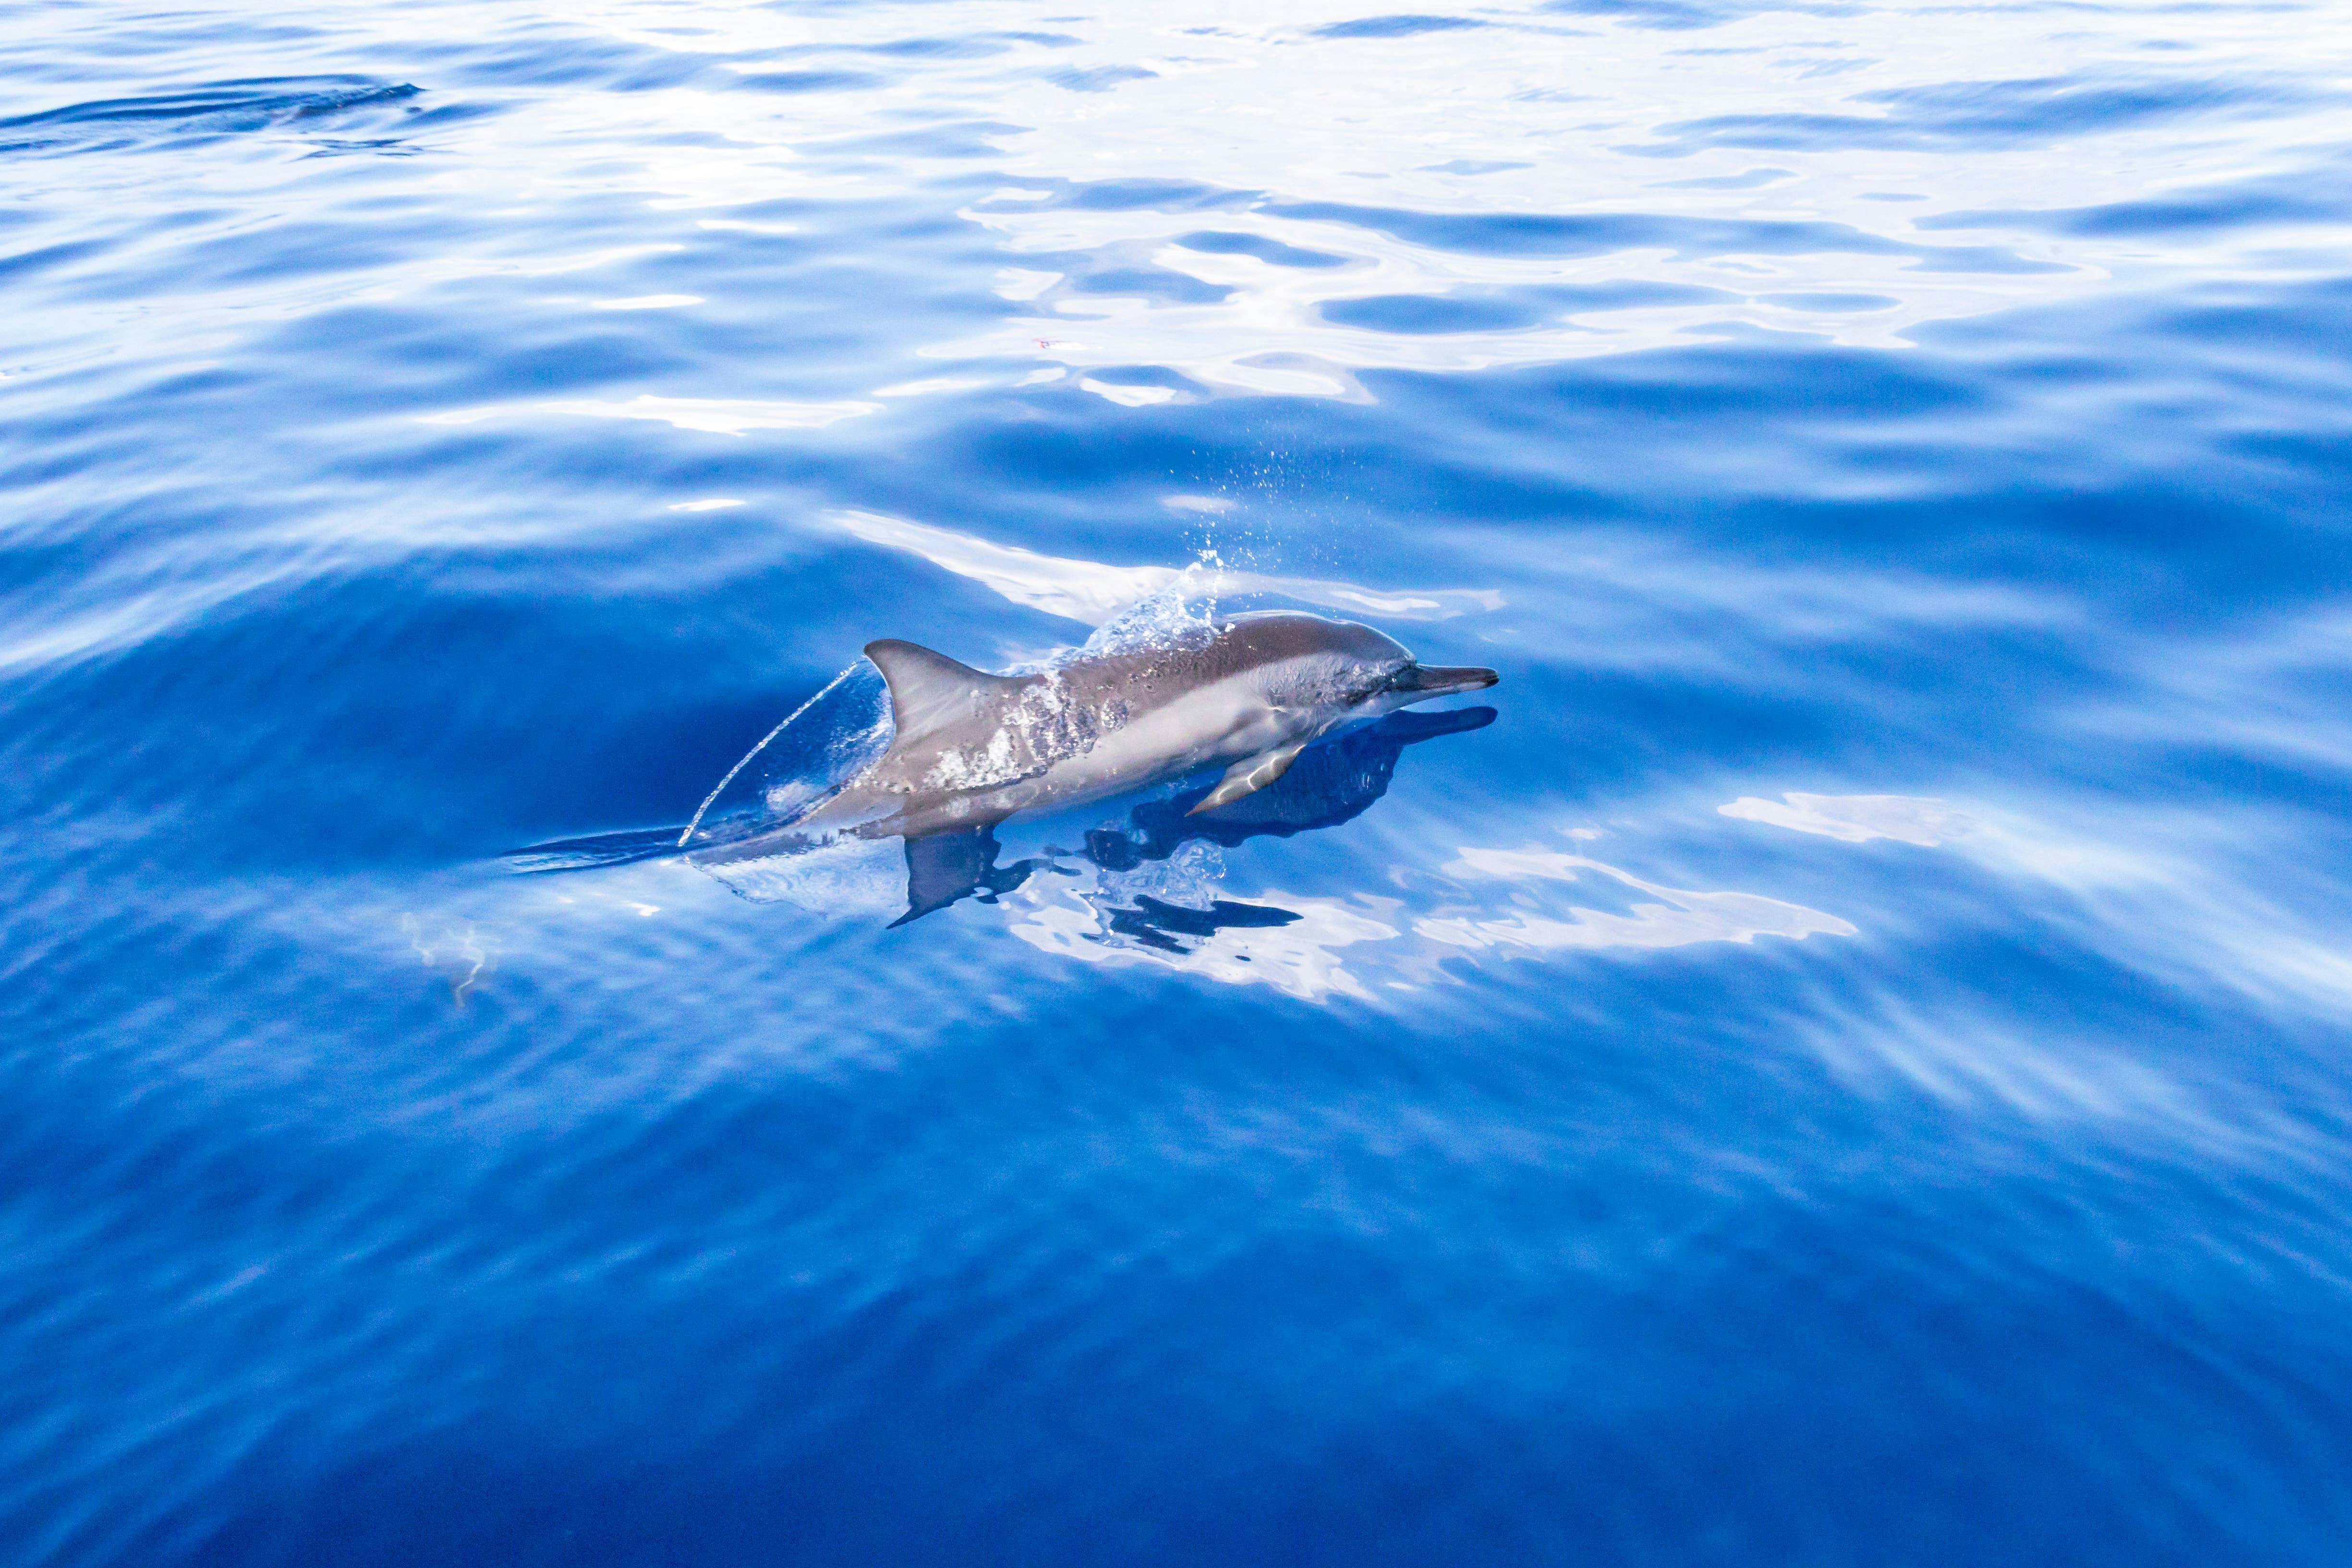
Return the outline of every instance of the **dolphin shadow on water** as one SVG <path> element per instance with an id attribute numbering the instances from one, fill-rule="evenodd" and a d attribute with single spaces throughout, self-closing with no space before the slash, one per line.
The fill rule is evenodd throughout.
<path id="1" fill-rule="evenodd" d="M 1043 868 L 1071 875 L 1058 862 L 1081 855 L 1107 872 L 1129 871 L 1199 839 L 1230 848 L 1258 836 L 1286 836 L 1349 820 L 1384 793 L 1405 745 L 1491 722 L 1493 709 L 1406 715 L 1414 703 L 1495 686 L 1491 668 L 1423 665 L 1394 640 L 1367 625 L 1273 610 L 1150 628 L 1150 637 L 1096 639 L 1066 662 L 1027 673 L 992 675 L 912 643 L 887 638 L 866 645 L 866 658 L 884 679 L 889 708 L 887 750 L 861 755 L 849 774 L 796 807 L 727 812 L 705 827 L 705 814 L 784 725 L 736 766 L 682 833 L 631 833 L 537 846 L 509 857 L 523 871 L 577 869 L 677 853 L 751 897 L 736 876 L 846 841 L 901 838 L 908 869 L 908 907 L 898 926 L 972 896 L 991 902 Z M 1132 808 L 1127 826 L 1087 832 L 1083 851 L 1056 850 L 1000 868 L 995 827 L 1018 814 L 1055 812 L 1193 779 L 1216 767 L 1216 780 Z M 1215 900 L 1206 911 L 1140 898 L 1132 909 L 1106 911 L 1114 931 L 1152 947 L 1238 925 L 1287 924 L 1288 912 Z"/>
<path id="2" fill-rule="evenodd" d="M 1284 837 L 1339 826 L 1360 815 L 1386 794 L 1405 748 L 1437 737 L 1479 730 L 1494 722 L 1497 710 L 1483 706 L 1433 712 L 1399 712 L 1305 749 L 1279 779 L 1243 798 L 1202 809 L 1215 785 L 1201 784 L 1132 807 L 1125 826 L 1089 828 L 1078 851 L 1055 849 L 999 867 L 1000 847 L 992 826 L 906 840 L 908 909 L 892 925 L 903 925 L 974 895 L 988 902 L 1020 887 L 1035 872 L 1058 870 L 1062 857 L 1081 858 L 1107 872 L 1129 872 L 1148 862 L 1166 860 L 1189 842 L 1202 841 L 1230 850 L 1260 837 Z M 1176 951 L 1172 936 L 1204 937 L 1226 928 L 1290 924 L 1297 916 L 1268 906 L 1215 900 L 1205 911 L 1140 895 L 1132 909 L 1107 911 L 1112 931 L 1150 946 Z"/>

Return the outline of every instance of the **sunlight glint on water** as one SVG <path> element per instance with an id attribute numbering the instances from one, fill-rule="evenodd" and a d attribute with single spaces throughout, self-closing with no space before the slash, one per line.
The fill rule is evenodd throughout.
<path id="1" fill-rule="evenodd" d="M 131 7 L 14 7 L 0 28 L 0 701 L 5 701 L 0 1558 L 36 1563 L 1396 1563 L 2336 1564 L 2352 1534 L 2348 835 L 2351 31 L 2342 6 L 1806 6 L 1615 0 L 1450 10 L 737 3 Z M 1368 621 L 1430 665 L 1493 667 L 1501 684 L 1334 734 L 1255 795 L 1198 812 L 1216 773 L 940 842 L 748 854 L 879 752 L 890 710 L 866 644 L 905 637 L 985 670 L 1053 669 L 1262 608 Z"/>

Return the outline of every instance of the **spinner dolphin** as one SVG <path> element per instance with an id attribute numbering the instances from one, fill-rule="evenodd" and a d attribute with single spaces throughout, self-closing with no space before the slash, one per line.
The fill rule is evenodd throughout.
<path id="1" fill-rule="evenodd" d="M 1494 686 L 1492 669 L 1423 666 L 1394 640 L 1368 626 L 1291 612 L 1241 614 L 1171 645 L 1131 649 L 1023 676 L 990 675 L 913 643 L 886 638 L 864 649 L 887 683 L 896 735 L 883 757 L 793 826 L 796 831 L 913 837 L 1000 822 L 1019 812 L 1083 804 L 1223 764 L 1223 777 L 1193 809 L 1203 812 L 1241 798 L 1281 778 L 1303 749 L 1333 731 L 1433 698 Z"/>
<path id="2" fill-rule="evenodd" d="M 1018 813 L 1076 805 L 1221 770 L 1213 782 L 1135 807 L 1132 831 L 1089 830 L 1085 857 L 1111 870 L 1165 857 L 1193 837 L 1230 846 L 1264 834 L 1286 835 L 1349 820 L 1384 793 L 1398 754 L 1413 741 L 1484 726 L 1495 714 L 1485 707 L 1412 715 L 1398 711 L 1426 700 L 1495 686 L 1490 668 L 1426 666 L 1371 626 L 1300 613 L 1264 612 L 1183 624 L 1174 634 L 1087 654 L 1044 671 L 992 675 L 912 643 L 885 638 L 864 650 L 887 686 L 891 737 L 823 794 L 792 807 L 761 785 L 764 811 L 730 814 L 715 832 L 703 831 L 704 815 L 768 740 L 732 770 L 684 829 L 639 830 L 533 845 L 509 857 L 525 873 L 563 872 L 657 858 L 677 852 L 758 900 L 729 868 L 755 867 L 854 839 L 901 838 L 908 864 L 908 921 L 971 896 L 1001 896 L 1068 850 L 1000 867 L 994 827 Z"/>

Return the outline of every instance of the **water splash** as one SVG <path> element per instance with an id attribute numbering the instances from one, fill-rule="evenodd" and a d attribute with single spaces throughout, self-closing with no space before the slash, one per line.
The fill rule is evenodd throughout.
<path id="1" fill-rule="evenodd" d="M 855 780 L 886 752 L 894 735 L 886 684 L 873 663 L 861 658 L 783 720 L 734 765 L 708 795 L 676 841 L 676 847 L 707 849 L 735 844 L 788 826 Z"/>
<path id="2" fill-rule="evenodd" d="M 770 731 L 715 786 L 674 843 L 706 870 L 742 860 L 744 846 L 774 837 L 774 855 L 802 853 L 830 841 L 815 837 L 798 842 L 782 836 L 878 763 L 896 737 L 887 685 L 872 662 L 861 658 Z M 1077 661 L 1144 649 L 1191 646 L 1215 635 L 1217 595 L 1227 573 L 1214 552 L 1204 552 L 1170 583 L 1099 626 L 1083 644 L 1007 669 L 1004 674 L 1052 673 Z M 725 851 L 726 860 L 695 858 Z"/>

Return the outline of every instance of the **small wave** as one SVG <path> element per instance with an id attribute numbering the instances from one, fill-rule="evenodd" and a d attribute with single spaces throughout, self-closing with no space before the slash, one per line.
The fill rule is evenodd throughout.
<path id="1" fill-rule="evenodd" d="M 2044 145 L 2068 136 L 2113 135 L 2136 127 L 2229 112 L 2253 114 L 2277 113 L 2310 103 L 2308 91 L 2279 82 L 2121 79 L 2080 75 L 2011 80 L 1957 81 L 1861 93 L 1847 101 L 1874 110 L 1873 113 L 1780 112 L 1723 114 L 1660 126 L 1664 141 L 1637 153 L 1677 158 L 1706 147 L 1781 152 L 1874 149 L 1972 152 L 1998 146 Z"/>
<path id="2" fill-rule="evenodd" d="M 1769 9 L 1782 9 L 1813 15 L 1835 14 L 1839 7 L 1825 5 L 1802 6 L 1777 5 L 1774 0 L 1730 0 L 1716 5 L 1693 4 L 1685 0 L 1549 0 L 1543 10 L 1605 18 L 1636 29 L 1658 31 L 1685 31 L 1708 29 L 1748 18 Z"/>
<path id="3" fill-rule="evenodd" d="M 1345 39 L 1395 38 L 1444 31 L 1456 31 L 1486 27 L 1492 25 L 1474 18 L 1412 14 L 1367 17 L 1337 23 L 1314 29 L 1310 36 L 1320 38 Z"/>
<path id="4" fill-rule="evenodd" d="M 672 826 L 632 830 L 551 841 L 507 852 L 501 858 L 517 874 L 538 875 L 613 867 L 661 858 L 677 852 L 680 828 Z"/>
<path id="5" fill-rule="evenodd" d="M 1246 255 L 1277 267 L 1320 269 L 1349 265 L 1348 257 L 1291 246 L 1265 236 L 1223 231 L 1196 231 L 1176 237 L 1172 244 L 1202 254 Z"/>
<path id="6" fill-rule="evenodd" d="M 200 85 L 169 92 L 76 104 L 0 120 L 0 151 L 17 151 L 143 129 L 169 134 L 225 135 L 265 130 L 280 125 L 404 101 L 423 91 L 414 84 L 392 83 L 360 76 L 247 79 Z"/>
<path id="7" fill-rule="evenodd" d="M 2148 237 L 2202 234 L 2242 226 L 2331 224 L 2338 220 L 2339 204 L 2331 196 L 2343 172 L 2340 158 L 2252 180 L 2200 184 L 2125 201 L 2074 207 L 1963 210 L 1929 216 L 1914 224 L 1919 230 L 2010 229 L 2072 237 Z"/>

